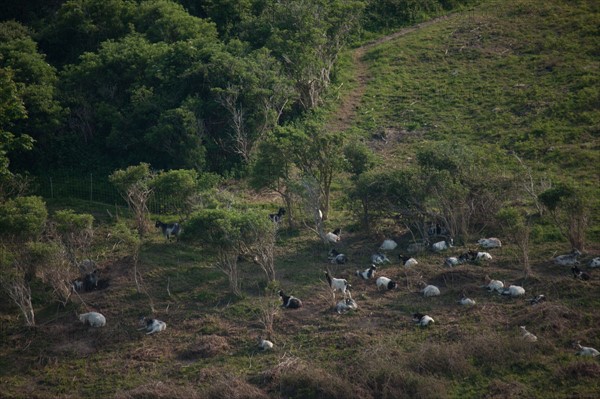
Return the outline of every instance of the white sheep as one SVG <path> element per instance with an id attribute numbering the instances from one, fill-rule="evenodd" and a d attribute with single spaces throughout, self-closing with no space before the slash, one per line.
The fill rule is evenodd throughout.
<path id="1" fill-rule="evenodd" d="M 477 254 L 475 256 L 475 261 L 488 261 L 492 260 L 492 257 L 490 253 L 486 252 L 477 252 Z"/>
<path id="2" fill-rule="evenodd" d="M 585 356 L 595 357 L 599 355 L 600 355 L 600 352 L 594 348 L 582 346 L 578 340 L 576 343 L 576 348 L 580 350 L 576 353 L 576 355 Z"/>
<path id="3" fill-rule="evenodd" d="M 421 291 L 425 297 L 429 297 L 438 296 L 440 295 L 440 291 L 439 288 L 434 285 L 428 285 L 422 290 Z"/>
<path id="4" fill-rule="evenodd" d="M 346 297 L 347 290 L 352 287 L 351 286 L 346 279 L 342 279 L 331 277 L 327 271 L 325 271 L 325 275 L 329 285 L 332 289 L 335 294 L 335 291 L 339 291 Z"/>
<path id="5" fill-rule="evenodd" d="M 453 247 L 453 240 L 451 237 L 449 240 L 441 241 L 435 243 L 431 245 L 432 250 L 436 252 L 440 252 L 450 248 Z"/>
<path id="6" fill-rule="evenodd" d="M 501 240 L 497 238 L 493 237 L 489 238 L 483 238 L 478 240 L 478 245 L 485 249 L 498 248 L 502 246 Z"/>
<path id="7" fill-rule="evenodd" d="M 486 278 L 487 284 L 483 286 L 492 292 L 497 291 L 498 293 L 502 293 L 504 288 L 504 284 L 502 281 L 498 280 L 490 279 L 487 275 Z"/>
<path id="8" fill-rule="evenodd" d="M 414 313 L 413 316 L 413 321 L 418 324 L 422 327 L 428 326 L 430 323 L 434 323 L 435 322 L 433 318 L 428 315 L 426 315 L 419 313 Z"/>
<path id="9" fill-rule="evenodd" d="M 373 254 L 371 258 L 371 262 L 376 265 L 380 265 L 386 263 L 391 263 L 391 262 L 385 254 L 377 253 L 378 254 Z"/>
<path id="10" fill-rule="evenodd" d="M 469 298 L 465 296 L 467 295 L 463 294 L 461 299 L 457 302 L 464 306 L 472 306 L 476 304 L 476 301 L 470 298 Z"/>
<path id="11" fill-rule="evenodd" d="M 393 250 L 397 247 L 397 243 L 393 240 L 389 239 L 385 239 L 379 249 L 383 251 L 389 251 Z"/>
<path id="12" fill-rule="evenodd" d="M 588 263 L 589 267 L 593 268 L 600 267 L 600 257 L 595 257 Z"/>
<path id="13" fill-rule="evenodd" d="M 258 338 L 258 348 L 264 351 L 273 349 L 273 344 L 271 341 L 263 339 L 260 335 Z"/>
<path id="14" fill-rule="evenodd" d="M 521 296 L 525 294 L 525 290 L 523 287 L 514 285 L 510 285 L 509 287 L 504 289 L 501 293 L 503 295 L 511 296 L 512 297 L 516 297 Z"/>
<path id="15" fill-rule="evenodd" d="M 87 313 L 84 313 L 79 315 L 79 320 L 84 324 L 88 324 L 93 327 L 102 327 L 106 325 L 106 318 L 101 313 L 95 312 L 91 312 Z"/>
<path id="16" fill-rule="evenodd" d="M 404 266 L 407 267 L 413 267 L 417 265 L 418 265 L 418 261 L 415 258 L 402 255 L 401 253 L 399 256 L 399 259 Z"/>
<path id="17" fill-rule="evenodd" d="M 165 322 L 155 319 L 143 317 L 140 321 L 145 324 L 146 325 L 138 330 L 146 330 L 148 335 L 165 330 L 167 326 Z"/>
<path id="18" fill-rule="evenodd" d="M 535 335 L 527 331 L 525 326 L 521 326 L 519 327 L 521 330 L 523 339 L 529 342 L 536 342 L 538 339 Z"/>
<path id="19" fill-rule="evenodd" d="M 341 241 L 341 228 L 337 228 L 332 232 L 328 232 L 325 236 L 326 240 L 330 243 L 335 244 Z"/>
<path id="20" fill-rule="evenodd" d="M 581 254 L 581 252 L 576 249 L 575 249 L 569 254 L 567 254 L 556 256 L 553 260 L 555 264 L 563 266 L 575 266 L 580 264 L 579 260 L 577 259 Z"/>
<path id="21" fill-rule="evenodd" d="M 373 264 L 368 268 L 363 271 L 361 271 L 357 270 L 355 274 L 365 280 L 367 280 L 375 276 L 376 271 L 377 267 Z"/>
<path id="22" fill-rule="evenodd" d="M 387 277 L 382 276 L 378 278 L 377 277 L 376 284 L 379 291 L 382 287 L 389 290 L 397 288 L 397 282 L 394 281 Z"/>

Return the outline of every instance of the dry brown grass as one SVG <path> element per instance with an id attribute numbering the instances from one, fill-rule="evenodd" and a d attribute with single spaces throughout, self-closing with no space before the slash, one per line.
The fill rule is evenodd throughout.
<path id="1" fill-rule="evenodd" d="M 186 350 L 180 354 L 179 358 L 183 360 L 194 360 L 200 358 L 209 358 L 226 353 L 230 350 L 230 346 L 226 338 L 218 335 L 204 335 L 196 338 L 194 343 Z"/>
<path id="2" fill-rule="evenodd" d="M 182 386 L 167 382 L 158 381 L 151 383 L 142 385 L 132 389 L 118 392 L 114 397 L 116 399 L 203 399 L 206 397 L 200 394 L 196 389 L 190 386 Z"/>

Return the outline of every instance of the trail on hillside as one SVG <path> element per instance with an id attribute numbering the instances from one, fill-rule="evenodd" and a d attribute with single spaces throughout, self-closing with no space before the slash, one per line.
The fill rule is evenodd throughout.
<path id="1" fill-rule="evenodd" d="M 381 44 L 411 33 L 423 28 L 437 23 L 450 17 L 448 16 L 442 16 L 400 30 L 394 33 L 365 44 L 355 49 L 352 55 L 352 60 L 356 67 L 357 87 L 348 94 L 343 100 L 334 117 L 330 119 L 327 125 L 327 130 L 334 132 L 346 130 L 351 126 L 355 118 L 368 83 L 371 78 L 368 67 L 363 58 L 367 51 Z"/>

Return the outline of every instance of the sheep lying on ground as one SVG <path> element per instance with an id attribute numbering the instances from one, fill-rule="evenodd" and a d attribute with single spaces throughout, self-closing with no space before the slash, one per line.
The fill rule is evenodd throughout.
<path id="1" fill-rule="evenodd" d="M 535 335 L 527 331 L 525 326 L 520 326 L 520 327 L 522 334 L 522 338 L 527 341 L 530 342 L 536 342 L 538 339 Z"/>
<path id="2" fill-rule="evenodd" d="M 389 239 L 385 239 L 379 249 L 383 251 L 389 251 L 393 250 L 397 247 L 397 243 L 393 240 Z"/>
<path id="3" fill-rule="evenodd" d="M 579 265 L 580 262 L 577 258 L 581 255 L 581 252 L 576 249 L 574 249 L 571 253 L 557 256 L 553 259 L 554 263 L 558 265 L 565 266 L 574 266 Z"/>
<path id="4" fill-rule="evenodd" d="M 97 312 L 91 312 L 87 313 L 84 313 L 79 315 L 79 320 L 84 324 L 88 324 L 93 327 L 102 327 L 106 325 L 106 320 L 105 316 Z"/>
<path id="5" fill-rule="evenodd" d="M 346 255 L 337 251 L 334 247 L 329 251 L 328 256 L 328 260 L 333 264 L 343 264 L 347 263 L 348 259 Z"/>
<path id="6" fill-rule="evenodd" d="M 148 335 L 165 330 L 167 326 L 165 322 L 156 319 L 148 318 L 143 317 L 141 320 L 142 324 L 146 325 L 138 330 L 146 330 Z"/>
<path id="7" fill-rule="evenodd" d="M 497 248 L 501 247 L 502 245 L 501 241 L 497 238 L 493 237 L 489 238 L 483 238 L 478 240 L 478 243 L 481 247 L 486 249 Z"/>
<path id="8" fill-rule="evenodd" d="M 600 355 L 600 352 L 594 348 L 582 346 L 578 340 L 575 345 L 578 350 L 579 348 L 579 350 L 576 354 L 576 355 L 585 356 L 595 357 L 599 355 Z"/>
<path id="9" fill-rule="evenodd" d="M 415 313 L 414 312 L 412 321 L 418 324 L 422 327 L 428 326 L 431 323 L 435 323 L 434 319 L 427 315 L 419 313 Z"/>
<path id="10" fill-rule="evenodd" d="M 360 277 L 365 280 L 367 280 L 371 278 L 375 275 L 377 267 L 375 265 L 371 265 L 369 268 L 362 271 L 357 270 L 355 274 L 356 276 Z"/>
<path id="11" fill-rule="evenodd" d="M 358 306 L 356 302 L 351 298 L 350 292 L 348 292 L 348 298 L 341 300 L 337 303 L 336 308 L 335 308 L 338 314 L 341 314 L 347 312 L 351 310 L 356 310 Z"/>
<path id="12" fill-rule="evenodd" d="M 421 291 L 425 297 L 439 296 L 440 295 L 440 291 L 439 288 L 433 285 L 428 285 Z"/>
<path id="13" fill-rule="evenodd" d="M 600 267 L 600 257 L 596 257 L 591 260 L 590 261 L 588 265 L 592 268 Z"/>
<path id="14" fill-rule="evenodd" d="M 258 338 L 258 343 L 259 349 L 264 350 L 268 350 L 272 349 L 274 345 L 273 344 L 271 341 L 263 339 L 260 335 Z"/>
<path id="15" fill-rule="evenodd" d="M 279 294 L 282 299 L 282 303 L 283 301 L 282 307 L 293 309 L 301 308 L 303 305 L 300 299 L 299 299 L 295 297 L 286 295 L 283 291 L 284 290 L 279 290 Z"/>
<path id="16" fill-rule="evenodd" d="M 375 253 L 377 254 L 373 254 L 371 258 L 371 262 L 376 265 L 381 265 L 385 263 L 391 263 L 391 262 L 385 254 L 379 253 Z"/>
<path id="17" fill-rule="evenodd" d="M 514 297 L 516 297 L 521 296 L 525 294 L 525 290 L 523 287 L 514 285 L 510 285 L 509 287 L 504 289 L 501 293 L 503 295 Z"/>
<path id="18" fill-rule="evenodd" d="M 470 298 L 468 298 L 463 292 L 462 297 L 459 301 L 460 304 L 464 306 L 472 306 L 476 304 L 476 301 Z"/>
<path id="19" fill-rule="evenodd" d="M 388 277 L 380 276 L 376 281 L 376 285 L 377 283 L 378 290 L 382 288 L 383 287 L 389 290 L 397 288 L 397 283 L 389 278 Z"/>
<path id="20" fill-rule="evenodd" d="M 400 255 L 398 255 L 400 262 L 406 267 L 413 267 L 417 265 L 418 265 L 418 261 L 415 258 L 402 255 L 401 253 Z"/>

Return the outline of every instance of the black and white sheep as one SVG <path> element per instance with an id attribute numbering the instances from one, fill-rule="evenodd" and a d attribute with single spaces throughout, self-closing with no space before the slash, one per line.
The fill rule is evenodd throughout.
<path id="1" fill-rule="evenodd" d="M 539 304 L 540 303 L 547 300 L 544 294 L 540 294 L 535 297 L 528 300 L 531 305 Z"/>
<path id="2" fill-rule="evenodd" d="M 328 232 L 325 236 L 326 240 L 331 244 L 335 244 L 341 241 L 341 228 L 337 228 L 331 232 Z"/>
<path id="3" fill-rule="evenodd" d="M 275 223 L 280 223 L 286 213 L 286 209 L 282 207 L 280 207 L 277 213 L 273 213 L 268 215 L 270 220 L 274 222 Z"/>
<path id="4" fill-rule="evenodd" d="M 391 263 L 391 262 L 385 254 L 380 253 L 376 253 L 371 256 L 371 262 L 376 265 L 381 265 L 385 263 Z"/>
<path id="5" fill-rule="evenodd" d="M 444 262 L 444 265 L 451 267 L 457 266 L 463 264 L 468 261 L 470 257 L 469 253 L 464 253 L 455 258 L 455 256 L 446 258 Z"/>
<path id="6" fill-rule="evenodd" d="M 349 292 L 348 291 L 349 297 L 341 300 L 337 303 L 335 308 L 337 313 L 340 314 L 345 313 L 351 310 L 355 310 L 358 308 L 357 304 L 352 298 Z"/>
<path id="7" fill-rule="evenodd" d="M 382 287 L 387 289 L 389 290 L 396 289 L 398 285 L 397 282 L 394 281 L 387 277 L 382 276 L 378 278 L 377 277 L 376 283 L 378 290 L 382 288 Z"/>
<path id="8" fill-rule="evenodd" d="M 485 249 L 500 248 L 502 245 L 501 240 L 497 238 L 493 237 L 489 238 L 483 238 L 478 240 L 478 245 Z"/>
<path id="9" fill-rule="evenodd" d="M 363 271 L 361 271 L 357 270 L 355 274 L 356 274 L 356 276 L 360 277 L 365 280 L 367 280 L 371 278 L 375 275 L 377 267 L 373 264 L 368 268 Z"/>
<path id="10" fill-rule="evenodd" d="M 282 307 L 293 309 L 297 309 L 302 307 L 303 305 L 300 299 L 297 298 L 293 296 L 289 296 L 284 293 L 283 290 L 279 290 L 279 296 L 281 297 L 282 301 L 283 302 Z"/>
<path id="11" fill-rule="evenodd" d="M 592 259 L 591 259 L 589 263 L 588 264 L 589 267 L 593 268 L 600 267 L 600 257 L 596 257 Z"/>
<path id="12" fill-rule="evenodd" d="M 100 313 L 96 312 L 89 312 L 87 313 L 83 313 L 78 316 L 80 321 L 84 324 L 88 324 L 93 327 L 102 327 L 106 325 L 106 320 L 105 316 Z"/>
<path id="13" fill-rule="evenodd" d="M 418 265 L 418 261 L 415 258 L 402 255 L 403 254 L 399 254 L 398 256 L 401 263 L 406 267 L 412 267 Z"/>
<path id="14" fill-rule="evenodd" d="M 581 252 L 576 249 L 574 249 L 571 253 L 557 256 L 553 259 L 554 263 L 558 265 L 565 266 L 572 266 L 579 265 L 580 262 L 579 262 L 578 258 L 581 254 Z"/>
<path id="15" fill-rule="evenodd" d="M 328 260 L 333 264 L 343 264 L 347 263 L 348 259 L 346 255 L 337 251 L 334 247 L 329 251 L 328 256 Z"/>
<path id="16" fill-rule="evenodd" d="M 413 322 L 417 323 L 418 324 L 422 327 L 428 326 L 430 324 L 435 322 L 433 318 L 428 315 L 419 313 L 414 313 L 412 318 Z"/>
<path id="17" fill-rule="evenodd" d="M 165 322 L 155 319 L 143 317 L 141 320 L 141 324 L 145 324 L 144 327 L 143 327 L 138 330 L 146 330 L 147 334 L 148 335 L 165 330 L 167 326 Z"/>
<path id="18" fill-rule="evenodd" d="M 155 226 L 156 228 L 160 228 L 162 232 L 162 233 L 167 240 L 170 240 L 173 235 L 177 240 L 181 232 L 181 228 L 179 224 L 177 223 L 164 223 L 159 220 L 157 220 Z"/>
<path id="19" fill-rule="evenodd" d="M 346 279 L 335 278 L 335 277 L 330 276 L 329 272 L 325 270 L 325 276 L 329 285 L 333 291 L 334 295 L 336 291 L 340 291 L 346 298 L 347 292 L 351 286 Z"/>
<path id="20" fill-rule="evenodd" d="M 431 245 L 431 249 L 435 252 L 440 252 L 448 249 L 453 247 L 453 240 L 451 237 L 450 239 L 434 243 Z"/>
<path id="21" fill-rule="evenodd" d="M 585 272 L 580 270 L 577 265 L 575 265 L 571 268 L 574 278 L 579 279 L 586 281 L 590 280 L 591 277 L 589 273 Z"/>

